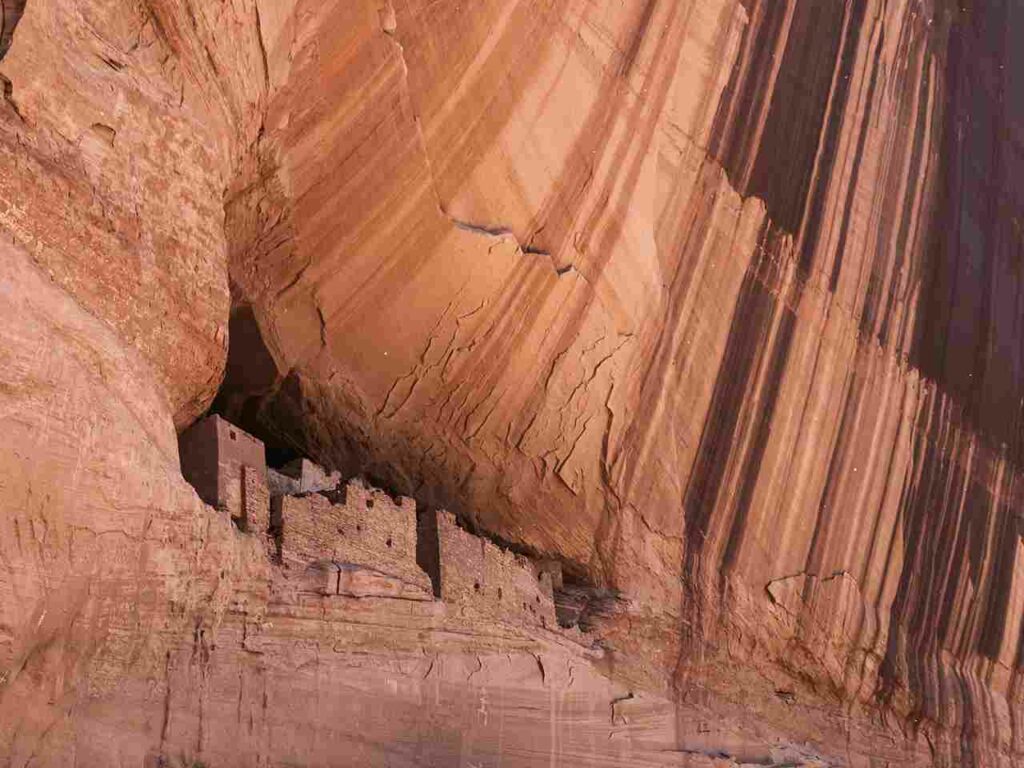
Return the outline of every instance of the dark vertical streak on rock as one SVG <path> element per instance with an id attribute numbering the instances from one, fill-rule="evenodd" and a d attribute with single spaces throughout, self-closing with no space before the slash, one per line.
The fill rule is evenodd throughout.
<path id="1" fill-rule="evenodd" d="M 632 71 L 641 47 L 647 35 L 658 0 L 647 0 L 636 28 L 624 53 L 621 65 L 623 76 L 628 78 Z"/>
<path id="2" fill-rule="evenodd" d="M 920 412 L 914 454 L 916 473 L 902 500 L 904 562 L 891 612 L 891 628 L 880 678 L 880 696 L 887 701 L 899 689 L 908 693 L 915 713 L 912 719 L 957 725 L 964 764 L 976 764 L 988 713 L 986 700 L 977 694 L 977 656 L 999 662 L 1005 641 L 1021 642 L 1006 636 L 1014 569 L 1021 535 L 1019 482 L 1003 454 L 987 448 L 972 432 L 957 406 L 934 390 Z M 958 693 L 951 698 L 951 685 Z"/>
<path id="3" fill-rule="evenodd" d="M 771 424 L 795 329 L 795 314 L 763 281 L 770 278 L 779 241 L 768 228 L 762 238 L 762 262 L 756 261 L 750 266 L 742 284 L 726 344 L 723 362 L 716 378 L 711 401 L 684 501 L 688 545 L 685 569 L 689 578 L 695 577 L 696 558 L 707 550 L 713 535 L 712 517 L 719 512 L 733 453 L 742 445 L 747 446 L 736 470 L 739 487 L 736 501 L 727 505 L 735 510 L 733 519 L 722 523 L 727 530 L 722 561 L 723 575 L 734 564 L 743 538 L 746 520 L 770 436 Z M 750 402 L 757 404 L 747 413 Z"/>
<path id="4" fill-rule="evenodd" d="M 747 6 L 754 21 L 747 30 L 739 60 L 717 114 L 710 150 L 723 166 L 741 194 L 762 198 L 774 223 L 792 234 L 800 230 L 811 189 L 828 185 L 830 173 L 823 171 L 815 184 L 815 165 L 820 146 L 825 145 L 824 168 L 829 168 L 834 161 L 866 6 L 862 0 L 853 0 L 848 11 L 846 3 L 819 3 L 797 2 L 781 54 L 783 58 L 773 88 L 769 91 L 765 79 L 778 47 L 787 10 L 785 3 L 772 3 L 764 10 L 756 0 Z M 760 141 L 755 144 L 753 131 L 761 125 L 761 115 L 765 115 Z M 830 95 L 834 92 L 832 113 L 828 116 Z M 815 201 L 825 196 L 815 193 Z"/>
<path id="5" fill-rule="evenodd" d="M 757 288 L 752 272 L 748 271 L 740 291 L 736 312 L 731 325 L 722 366 L 715 383 L 713 394 L 684 503 L 689 554 L 696 554 L 702 549 L 709 532 L 711 518 L 715 509 L 738 428 L 744 395 L 757 358 L 757 347 L 761 339 L 757 331 L 765 327 L 770 319 L 772 305 L 769 297 Z"/>
<path id="6" fill-rule="evenodd" d="M 852 80 L 854 75 L 861 32 L 865 22 L 866 2 L 855 2 L 848 33 L 843 40 L 841 62 L 832 85 L 834 97 L 823 139 L 820 163 L 815 175 L 815 184 L 810 196 L 810 205 L 804 225 L 803 243 L 800 256 L 800 269 L 803 274 L 809 274 L 818 247 L 825 207 L 828 200 L 828 191 L 838 159 L 839 142 L 846 116 Z M 853 160 L 855 166 L 849 183 L 847 204 L 844 208 L 844 233 L 848 228 L 852 200 L 856 192 L 857 177 L 871 120 L 870 111 L 863 118 L 858 148 Z M 882 44 L 881 39 L 877 46 L 866 103 L 870 105 L 876 88 Z M 845 241 L 841 237 L 841 245 L 837 248 L 830 289 L 835 290 L 842 263 Z"/>
<path id="7" fill-rule="evenodd" d="M 940 183 L 917 321 L 911 361 L 962 405 L 972 425 L 994 444 L 1006 443 L 1012 447 L 1011 457 L 1018 465 L 1022 458 L 1019 435 L 1022 418 L 1021 399 L 1013 394 L 1024 390 L 1024 363 L 1019 342 L 1021 320 L 1015 311 L 1020 301 L 1018 252 L 1020 237 L 1019 213 L 1024 203 L 1017 181 L 1024 172 L 1024 154 L 1012 137 L 1012 111 L 1023 106 L 1019 90 L 1008 86 L 1013 60 L 1006 43 L 1019 33 L 1020 19 L 1006 2 L 993 2 L 953 17 L 944 62 L 942 165 L 938 173 Z"/>
<path id="8" fill-rule="evenodd" d="M 770 435 L 772 421 L 790 350 L 795 326 L 796 315 L 781 302 L 773 303 L 773 309 L 778 308 L 781 313 L 777 335 L 769 353 L 768 371 L 763 384 L 763 399 L 757 415 L 752 444 L 745 458 L 740 475 L 742 479 L 741 489 L 737 499 L 736 510 L 723 555 L 723 570 L 727 572 L 733 568 L 739 547 L 745 533 L 747 517 L 760 473 L 761 465 Z"/>
<path id="9" fill-rule="evenodd" d="M 827 198 L 827 187 L 836 159 L 836 146 L 842 122 L 840 109 L 839 120 L 834 114 L 830 124 L 825 150 L 828 161 L 828 172 L 819 174 L 819 186 L 812 199 L 812 206 L 801 256 L 801 268 L 805 273 L 809 272 L 818 244 L 824 205 Z M 829 284 L 829 290 L 834 292 L 837 288 L 847 244 L 864 151 L 872 120 L 869 112 L 863 118 L 853 161 L 853 166 L 847 192 L 839 238 Z M 865 104 L 873 104 L 879 78 L 881 53 L 884 42 L 884 32 L 876 48 Z M 844 70 L 846 74 L 842 75 L 838 86 L 842 91 L 842 97 L 845 103 L 853 66 L 852 59 L 848 66 L 844 56 Z M 864 300 L 870 304 L 870 296 Z M 877 281 L 873 281 L 872 285 L 877 285 Z"/>
<path id="10" fill-rule="evenodd" d="M 837 431 L 837 442 L 832 451 L 821 496 L 819 500 L 816 520 L 808 552 L 808 557 L 804 570 L 810 573 L 818 573 L 822 571 L 821 558 L 822 560 L 821 544 L 829 529 L 832 507 L 830 503 L 840 479 L 846 453 L 842 438 L 849 433 L 849 429 L 856 420 L 857 409 L 859 404 L 854 387 L 847 383 L 841 418 Z"/>
<path id="11" fill-rule="evenodd" d="M 750 129 L 759 125 L 771 101 L 769 82 L 775 56 L 787 10 L 787 2 L 760 3 L 756 0 L 744 0 L 752 22 L 744 35 L 737 61 L 722 97 L 714 122 L 709 149 L 727 171 L 732 182 L 739 189 L 745 188 L 752 155 L 756 157 L 757 147 L 754 143 L 757 134 Z"/>
<path id="12" fill-rule="evenodd" d="M 925 184 L 927 164 L 925 141 L 929 121 L 934 120 L 929 108 L 928 96 L 931 85 L 931 75 L 926 62 L 918 89 L 918 105 L 913 127 L 908 188 L 900 203 L 902 208 L 899 219 L 899 228 L 894 252 L 886 256 L 893 260 L 892 277 L 884 307 L 865 307 L 864 315 L 870 319 L 862 317 L 861 330 L 863 335 L 869 336 L 872 328 L 877 328 L 876 337 L 880 344 L 885 344 L 889 339 L 893 310 L 900 293 L 900 273 L 912 263 L 911 252 L 916 244 L 908 242 L 911 227 L 917 223 L 913 214 L 913 205 Z"/>
<path id="13" fill-rule="evenodd" d="M 1005 508 L 1005 501 L 1001 501 L 995 539 L 995 545 L 997 549 L 992 575 L 992 587 L 991 598 L 987 601 L 979 651 L 991 659 L 998 658 L 1006 628 L 1013 580 L 1013 571 L 1020 539 L 1023 532 L 1021 519 L 1014 516 L 1012 509 Z M 1012 499 L 1014 495 L 1012 487 L 1000 489 Z"/>

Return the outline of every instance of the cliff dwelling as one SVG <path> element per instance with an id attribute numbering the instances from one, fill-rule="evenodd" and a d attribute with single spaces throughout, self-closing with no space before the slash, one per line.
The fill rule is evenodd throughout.
<path id="1" fill-rule="evenodd" d="M 0 0 L 0 768 L 1019 768 L 1024 758 L 1024 0 Z"/>
<path id="2" fill-rule="evenodd" d="M 431 601 L 437 599 L 450 608 L 520 627 L 533 625 L 556 632 L 561 624 L 556 619 L 554 585 L 562 586 L 561 567 L 556 561 L 535 562 L 465 530 L 451 513 L 443 510 L 418 512 L 411 497 L 394 497 L 356 477 L 343 483 L 339 471 L 328 472 L 307 458 L 294 459 L 278 470 L 267 467 L 263 442 L 214 413 L 195 424 L 179 437 L 182 473 L 203 500 L 232 521 L 238 529 L 259 539 L 273 565 L 315 594 Z M 569 628 L 576 623 L 567 611 L 560 622 Z"/>

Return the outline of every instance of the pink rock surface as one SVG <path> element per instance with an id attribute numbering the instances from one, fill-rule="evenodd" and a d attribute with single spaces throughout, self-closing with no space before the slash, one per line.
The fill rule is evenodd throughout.
<path id="1" fill-rule="evenodd" d="M 183 0 L 2 0 L 0 131 L 0 650 L 0 765 L 564 765 L 1014 765 L 1024 760 L 1022 470 L 1023 364 L 1020 337 L 1024 92 L 1017 86 L 1024 15 L 1016 2 L 749 0 L 244 0 L 199 4 Z M 346 593 L 326 594 L 311 575 L 273 563 L 266 543 L 202 502 L 181 476 L 176 437 L 212 405 L 246 429 L 350 475 L 359 473 L 531 554 L 561 561 L 586 635 L 463 610 L 368 573 L 351 573 Z"/>

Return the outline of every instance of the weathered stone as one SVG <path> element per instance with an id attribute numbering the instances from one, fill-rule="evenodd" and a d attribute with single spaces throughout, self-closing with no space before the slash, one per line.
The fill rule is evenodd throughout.
<path id="1" fill-rule="evenodd" d="M 452 607 L 468 610 L 471 614 L 513 624 L 554 629 L 556 625 L 550 569 L 539 570 L 526 558 L 502 549 L 486 539 L 475 536 L 462 529 L 451 514 L 443 511 L 436 513 L 437 536 L 439 551 L 440 597 Z"/>
<path id="2" fill-rule="evenodd" d="M 1010 0 L 564 0 L 231 2 L 3 0 L 0 33 L 0 543 L 0 763 L 18 766 L 205 765 L 438 765 L 1016 765 L 1022 761 L 1024 365 L 1020 334 L 1024 90 L 1018 87 L 1022 9 Z M 471 585 L 529 573 L 505 548 L 465 540 L 465 558 L 431 563 L 430 546 L 405 547 L 402 561 L 463 578 L 454 601 L 405 599 L 406 579 L 355 566 L 343 591 L 333 542 L 325 568 L 267 559 L 263 545 L 202 504 L 180 475 L 174 436 L 207 411 L 219 386 L 218 409 L 250 432 L 419 500 L 424 533 L 435 510 L 451 509 L 476 530 L 564 567 L 560 614 L 592 634 L 560 634 L 481 602 Z M 261 492 L 238 481 L 241 505 Z"/>
<path id="3" fill-rule="evenodd" d="M 319 561 L 363 566 L 402 579 L 420 588 L 428 595 L 432 592 L 430 580 L 417 564 L 417 534 L 415 501 L 404 497 L 397 504 L 385 492 L 367 487 L 360 479 L 347 483 L 344 502 L 333 503 L 323 495 L 287 496 L 280 499 L 280 511 L 275 514 L 274 526 L 280 538 L 280 554 L 284 562 L 302 566 Z"/>
<path id="4" fill-rule="evenodd" d="M 252 483 L 261 483 L 266 494 L 266 466 L 264 445 L 261 441 L 217 415 L 212 415 L 200 421 L 184 432 L 179 439 L 179 450 L 183 477 L 194 487 L 202 500 L 228 512 L 232 518 L 242 521 L 248 511 L 245 500 L 245 489 L 260 493 Z M 247 468 L 251 470 L 248 476 L 242 474 Z"/>
<path id="5" fill-rule="evenodd" d="M 301 458 L 288 463 L 282 468 L 281 472 L 296 481 L 294 493 L 304 493 L 332 491 L 338 487 L 342 476 L 339 471 L 328 472 L 318 465 L 306 458 Z"/>

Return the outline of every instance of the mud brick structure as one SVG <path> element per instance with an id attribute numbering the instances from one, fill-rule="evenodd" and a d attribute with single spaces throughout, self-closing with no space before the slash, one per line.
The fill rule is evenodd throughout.
<path id="1" fill-rule="evenodd" d="M 271 495 L 266 481 L 261 473 L 253 467 L 242 466 L 242 516 L 238 523 L 240 529 L 260 539 L 268 557 L 275 558 L 277 553 L 277 544 L 270 529 L 271 517 Z"/>
<path id="2" fill-rule="evenodd" d="M 275 496 L 294 495 L 299 493 L 300 484 L 298 480 L 272 468 L 268 467 L 267 474 L 267 480 L 268 486 L 271 496 Z"/>
<path id="3" fill-rule="evenodd" d="M 267 469 L 263 442 L 216 415 L 202 420 L 179 438 L 183 473 L 206 502 L 229 512 L 241 530 L 263 539 L 268 555 L 286 567 L 305 585 L 300 588 L 322 595 L 370 596 L 422 600 L 435 597 L 482 616 L 519 625 L 557 627 L 552 589 L 562 583 L 561 565 L 555 560 L 534 562 L 463 530 L 449 512 L 417 515 L 415 502 L 409 498 L 394 498 L 357 477 L 338 490 L 339 472 L 329 473 L 306 458 L 294 461 L 280 471 Z"/>
<path id="4" fill-rule="evenodd" d="M 306 493 L 328 491 L 332 491 L 336 489 L 341 481 L 341 473 L 337 471 L 328 472 L 321 466 L 306 458 L 300 458 L 292 461 L 281 468 L 280 473 L 296 481 L 297 488 L 295 493 Z"/>
<path id="5" fill-rule="evenodd" d="M 539 626 L 553 629 L 557 627 L 553 598 L 551 569 L 538 569 L 528 558 L 503 549 L 486 539 L 475 536 L 461 528 L 451 513 L 440 511 L 435 516 L 438 542 L 440 593 L 444 601 L 475 613 L 511 623 Z"/>
<path id="6" fill-rule="evenodd" d="M 279 535 L 281 560 L 289 564 L 303 564 L 321 561 L 364 566 L 415 585 L 429 594 L 432 590 L 430 580 L 417 564 L 416 508 L 413 499 L 405 498 L 395 501 L 387 493 L 368 487 L 360 478 L 347 483 L 341 502 L 334 503 L 324 495 L 286 496 L 275 500 L 272 525 Z"/>
<path id="7" fill-rule="evenodd" d="M 549 574 L 553 591 L 562 590 L 564 583 L 562 565 L 560 561 L 553 559 L 540 559 L 532 561 L 535 568 L 539 573 L 543 572 Z"/>
<path id="8" fill-rule="evenodd" d="M 338 524 L 330 510 L 332 503 L 321 495 L 314 494 L 307 496 L 284 496 L 273 499 L 272 510 L 272 528 L 277 532 L 282 562 L 303 563 L 322 561 L 334 561 Z"/>
<path id="9" fill-rule="evenodd" d="M 268 534 L 270 525 L 270 493 L 263 475 L 255 468 L 248 466 L 242 466 L 242 529 L 251 533 Z"/>
<path id="10" fill-rule="evenodd" d="M 265 482 L 267 471 L 264 446 L 261 441 L 217 415 L 212 415 L 198 422 L 179 437 L 179 450 L 183 475 L 206 503 L 229 512 L 233 519 L 241 519 L 243 515 L 242 467 L 249 467 Z"/>

